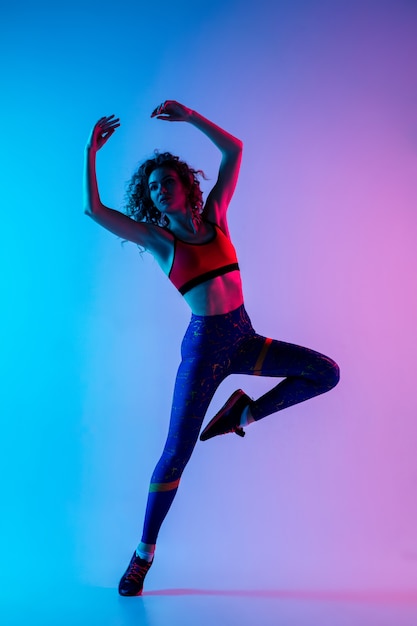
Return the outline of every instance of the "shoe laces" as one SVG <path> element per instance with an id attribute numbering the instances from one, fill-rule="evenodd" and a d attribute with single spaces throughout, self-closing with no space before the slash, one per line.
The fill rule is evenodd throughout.
<path id="1" fill-rule="evenodd" d="M 137 557 L 129 567 L 125 578 L 131 580 L 135 582 L 140 582 L 144 578 L 148 571 L 152 563 L 153 562 L 149 562 L 142 560 Z M 138 561 L 142 561 L 143 565 Z"/>

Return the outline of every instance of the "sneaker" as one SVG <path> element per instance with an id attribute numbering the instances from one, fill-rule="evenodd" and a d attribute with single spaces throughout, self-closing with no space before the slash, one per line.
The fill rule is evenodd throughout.
<path id="1" fill-rule="evenodd" d="M 243 409 L 252 401 L 248 395 L 240 389 L 233 393 L 219 412 L 214 417 L 200 435 L 200 440 L 205 441 L 215 436 L 233 432 L 242 437 L 246 435 L 240 424 L 240 420 Z"/>
<path id="2" fill-rule="evenodd" d="M 142 594 L 143 585 L 145 577 L 152 564 L 153 561 L 149 562 L 137 556 L 135 551 L 127 569 L 119 583 L 119 594 L 123 596 L 136 596 Z"/>

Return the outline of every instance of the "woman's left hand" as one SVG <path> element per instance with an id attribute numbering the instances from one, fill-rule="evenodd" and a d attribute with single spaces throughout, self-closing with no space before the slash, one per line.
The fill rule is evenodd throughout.
<path id="1" fill-rule="evenodd" d="M 152 112 L 151 117 L 156 117 L 159 119 L 169 121 L 188 121 L 192 113 L 192 110 L 177 102 L 173 100 L 167 100 L 160 105 Z"/>

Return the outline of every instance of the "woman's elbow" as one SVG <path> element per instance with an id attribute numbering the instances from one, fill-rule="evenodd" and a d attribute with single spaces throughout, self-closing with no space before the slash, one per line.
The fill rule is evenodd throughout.
<path id="1" fill-rule="evenodd" d="M 84 214 L 90 217 L 94 217 L 99 214 L 102 208 L 102 205 L 91 202 L 85 202 L 84 205 Z"/>

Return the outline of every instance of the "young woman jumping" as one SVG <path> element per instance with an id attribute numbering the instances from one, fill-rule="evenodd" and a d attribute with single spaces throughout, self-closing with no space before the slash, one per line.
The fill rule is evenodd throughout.
<path id="1" fill-rule="evenodd" d="M 183 296 L 191 310 L 191 320 L 182 342 L 181 357 L 174 390 L 168 436 L 161 456 L 151 477 L 142 537 L 119 584 L 119 594 L 126 596 L 142 594 L 144 578 L 153 562 L 156 542 L 161 525 L 175 497 L 181 477 L 198 439 L 205 441 L 215 436 L 230 433 L 245 436 L 244 428 L 260 419 L 330 390 L 339 382 L 339 368 L 332 359 L 307 348 L 261 336 L 255 332 L 245 309 L 238 260 L 230 236 L 227 221 L 227 210 L 237 183 L 242 153 L 242 142 L 196 112 L 175 101 L 168 100 L 154 110 L 152 116 L 160 120 L 189 123 L 205 134 L 220 149 L 221 161 L 217 180 L 204 203 L 198 177 L 202 172 L 191 168 L 178 157 L 167 152 L 157 154 L 143 163 L 133 175 L 128 188 L 127 214 L 109 208 L 101 202 L 96 177 L 96 154 L 121 124 L 115 116 L 102 117 L 94 126 L 86 147 L 85 190 L 85 212 L 99 224 L 120 237 L 137 244 L 152 254 L 164 272 Z M 285 378 L 255 401 L 240 389 L 234 392 L 223 407 L 200 433 L 205 416 L 216 389 L 227 376 L 233 373 Z"/>

